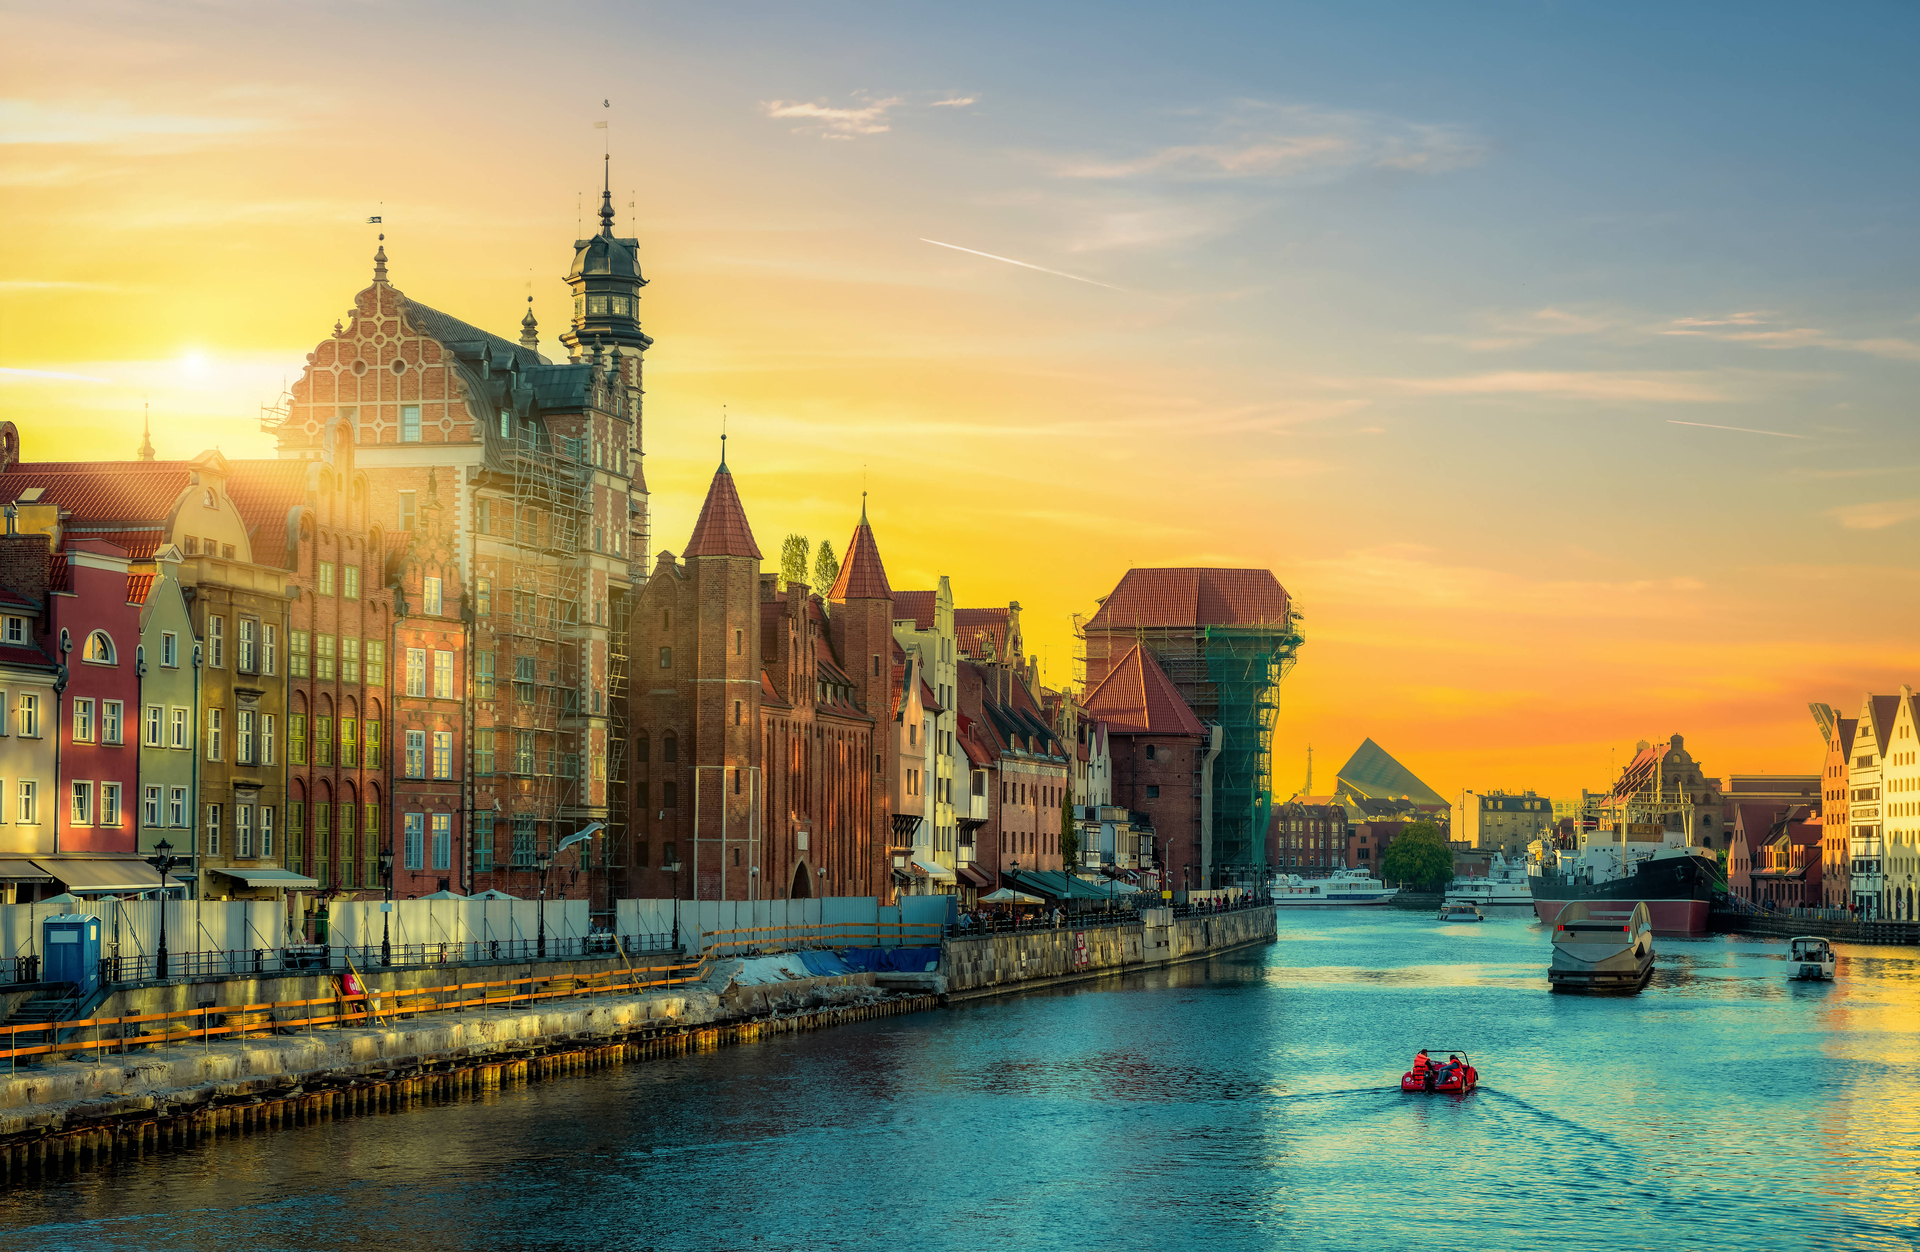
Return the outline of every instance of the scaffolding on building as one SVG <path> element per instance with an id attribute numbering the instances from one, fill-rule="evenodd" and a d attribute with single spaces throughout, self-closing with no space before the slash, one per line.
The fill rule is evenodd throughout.
<path id="1" fill-rule="evenodd" d="M 544 423 L 526 422 L 505 456 L 505 502 L 516 558 L 495 563 L 494 596 L 507 596 L 506 613 L 495 613 L 497 643 L 496 680 L 509 712 L 494 723 L 497 772 L 509 780 L 503 814 L 511 824 L 513 840 L 507 866 L 530 869 L 536 848 L 552 848 L 565 833 L 559 824 L 585 810 L 583 791 L 591 766 L 586 749 L 583 713 L 590 708 L 591 669 L 585 612 L 587 555 L 581 542 L 590 522 L 592 496 L 585 464 L 557 450 Z"/>
<path id="2" fill-rule="evenodd" d="M 1303 639 L 1298 612 L 1290 608 L 1282 620 L 1251 624 L 1142 627 L 1088 634 L 1086 617 L 1074 615 L 1074 674 L 1084 699 L 1089 669 L 1104 675 L 1117 655 L 1136 643 L 1155 659 L 1198 719 L 1221 730 L 1221 744 L 1212 769 L 1211 816 L 1213 885 L 1263 883 L 1267 874 L 1265 835 L 1273 802 L 1272 749 L 1280 685 L 1295 663 Z"/>

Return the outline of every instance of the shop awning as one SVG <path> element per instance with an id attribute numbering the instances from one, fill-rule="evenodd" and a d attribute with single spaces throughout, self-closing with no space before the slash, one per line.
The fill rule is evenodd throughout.
<path id="1" fill-rule="evenodd" d="M 954 871 L 930 859 L 915 857 L 912 863 L 921 870 L 930 878 L 937 882 L 950 884 L 956 881 Z"/>
<path id="2" fill-rule="evenodd" d="M 1023 890 L 1038 893 L 1055 900 L 1081 899 L 1105 901 L 1112 898 L 1104 887 L 1096 887 L 1077 878 L 1071 878 L 1057 871 L 1019 871 L 1004 873 L 1004 877 Z"/>
<path id="3" fill-rule="evenodd" d="M 966 883 L 976 888 L 983 889 L 992 888 L 994 879 L 986 873 L 976 869 L 970 865 L 959 866 L 956 872 L 959 881 Z"/>
<path id="4" fill-rule="evenodd" d="M 25 883 L 51 882 L 51 875 L 30 861 L 23 859 L 0 858 L 0 882 Z"/>
<path id="5" fill-rule="evenodd" d="M 152 891 L 161 887 L 160 875 L 152 866 L 139 859 L 35 857 L 31 861 L 53 879 L 65 885 L 69 892 L 77 895 Z"/>
<path id="6" fill-rule="evenodd" d="M 316 888 L 320 885 L 316 879 L 285 869 L 258 869 L 209 867 L 213 872 L 237 879 L 251 888 L 275 888 L 291 890 L 300 890 Z"/>

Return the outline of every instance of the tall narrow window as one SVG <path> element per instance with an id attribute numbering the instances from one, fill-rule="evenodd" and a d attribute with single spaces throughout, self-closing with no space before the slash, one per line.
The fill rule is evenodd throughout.
<path id="1" fill-rule="evenodd" d="M 208 665 L 212 668 L 219 669 L 224 668 L 224 618 L 216 616 L 208 618 Z"/>
<path id="2" fill-rule="evenodd" d="M 535 760 L 535 736 L 532 730 L 515 730 L 515 748 L 514 773 L 529 775 L 534 774 Z"/>
<path id="3" fill-rule="evenodd" d="M 222 806 L 216 803 L 206 805 L 205 829 L 202 846 L 203 855 L 220 855 L 222 824 Z"/>
<path id="4" fill-rule="evenodd" d="M 305 867 L 305 829 L 306 809 L 304 801 L 295 800 L 289 802 L 286 845 L 287 865 L 297 871 L 303 871 Z"/>
<path id="5" fill-rule="evenodd" d="M 171 710 L 169 739 L 168 746 L 174 749 L 189 749 L 189 709 L 175 707 Z"/>
<path id="6" fill-rule="evenodd" d="M 384 768 L 381 752 L 381 723 L 376 720 L 366 720 L 362 723 L 363 735 L 363 767 L 370 769 L 379 769 Z"/>
<path id="7" fill-rule="evenodd" d="M 158 786 L 146 786 L 143 792 L 143 802 L 142 823 L 148 827 L 160 827 L 163 810 L 163 789 Z"/>
<path id="8" fill-rule="evenodd" d="M 419 870 L 423 868 L 424 814 L 417 812 L 410 812 L 403 815 L 404 843 L 404 868 L 411 870 Z"/>
<path id="9" fill-rule="evenodd" d="M 291 677 L 304 678 L 310 676 L 310 632 L 296 630 L 289 633 L 289 672 Z"/>
<path id="10" fill-rule="evenodd" d="M 171 787 L 168 792 L 167 826 L 176 829 L 185 829 L 188 825 L 188 810 L 187 789 L 183 787 Z"/>
<path id="11" fill-rule="evenodd" d="M 475 684 L 477 698 L 484 700 L 495 698 L 495 653 L 489 650 L 477 653 Z"/>
<path id="12" fill-rule="evenodd" d="M 236 831 L 236 855 L 241 858 L 251 858 L 254 854 L 254 835 L 253 828 L 254 806 L 249 804 L 236 804 L 235 809 Z"/>
<path id="13" fill-rule="evenodd" d="M 426 742 L 425 731 L 407 731 L 405 735 L 405 776 L 411 778 L 425 778 L 425 762 Z"/>
<path id="14" fill-rule="evenodd" d="M 451 868 L 451 814 L 435 812 L 432 816 L 431 824 L 432 840 L 431 846 L 432 868 L 436 870 L 446 870 Z"/>
<path id="15" fill-rule="evenodd" d="M 258 672 L 258 634 L 259 624 L 256 620 L 242 617 L 238 621 L 239 648 L 238 667 L 242 672 Z"/>
<path id="16" fill-rule="evenodd" d="M 453 736 L 451 732 L 437 731 L 433 733 L 432 747 L 433 755 L 433 777 L 438 780 L 451 780 L 453 776 L 452 765 L 453 751 L 452 746 Z"/>
<path id="17" fill-rule="evenodd" d="M 357 683 L 360 679 L 360 666 L 361 640 L 358 636 L 342 635 L 339 639 L 339 669 L 341 681 L 349 683 Z"/>
<path id="18" fill-rule="evenodd" d="M 40 736 L 40 697 L 35 694 L 23 694 L 18 697 L 17 720 L 18 734 L 24 737 L 34 738 Z"/>
<path id="19" fill-rule="evenodd" d="M 329 634 L 315 635 L 315 679 L 331 682 L 336 676 L 336 636 Z"/>
<path id="20" fill-rule="evenodd" d="M 336 568 L 333 562 L 323 561 L 318 563 L 318 595 L 332 597 L 336 590 Z"/>
<path id="21" fill-rule="evenodd" d="M 255 753 L 257 749 L 257 714 L 254 710 L 243 708 L 237 711 L 237 733 L 238 737 L 236 763 L 244 765 L 252 765 L 257 764 Z"/>
<path id="22" fill-rule="evenodd" d="M 384 642 L 368 639 L 365 643 L 365 659 L 366 683 L 374 686 L 384 685 Z"/>
<path id="23" fill-rule="evenodd" d="M 470 846 L 474 869 L 481 871 L 490 871 L 494 866 L 493 851 L 494 813 L 482 811 L 474 813 L 470 819 Z"/>
<path id="24" fill-rule="evenodd" d="M 398 530 L 409 531 L 414 529 L 417 516 L 417 491 L 401 491 L 397 493 L 398 499 Z"/>
<path id="25" fill-rule="evenodd" d="M 37 793 L 37 781 L 23 780 L 18 783 L 18 821 L 23 824 L 38 824 Z"/>
<path id="26" fill-rule="evenodd" d="M 491 583 L 490 578 L 482 577 L 476 580 L 475 602 L 477 615 L 483 617 L 491 615 Z"/>
<path id="27" fill-rule="evenodd" d="M 92 743 L 94 736 L 94 712 L 95 702 L 91 699 L 76 699 L 73 703 L 72 741 L 76 743 Z"/>
<path id="28" fill-rule="evenodd" d="M 401 405 L 401 442 L 421 442 L 421 407 L 417 405 Z"/>
<path id="29" fill-rule="evenodd" d="M 207 709 L 207 760 L 212 761 L 219 761 L 223 759 L 224 745 L 224 710 L 216 707 Z"/>
<path id="30" fill-rule="evenodd" d="M 356 599 L 360 598 L 361 575 L 361 567 L 356 564 L 347 564 L 342 566 L 342 594 L 345 599 Z"/>
<path id="31" fill-rule="evenodd" d="M 452 651 L 435 650 L 433 655 L 434 665 L 434 698 L 449 699 L 454 698 L 454 665 L 455 655 Z"/>
<path id="32" fill-rule="evenodd" d="M 278 671 L 278 628 L 272 624 L 265 624 L 263 628 L 263 657 L 262 672 L 268 675 L 275 675 Z"/>
<path id="33" fill-rule="evenodd" d="M 102 826 L 117 827 L 121 821 L 122 793 L 122 784 L 118 782 L 102 782 L 100 789 L 100 810 L 99 821 Z"/>
<path id="34" fill-rule="evenodd" d="M 288 758 L 291 765 L 304 766 L 307 762 L 307 718 L 305 714 L 289 714 L 289 745 Z"/>
<path id="35" fill-rule="evenodd" d="M 315 716 L 313 723 L 313 745 L 316 764 L 320 766 L 332 766 L 333 732 L 332 718 L 327 716 Z"/>
<path id="36" fill-rule="evenodd" d="M 481 498 L 476 503 L 476 532 L 482 535 L 490 535 L 492 531 L 492 504 L 489 499 Z"/>
<path id="37" fill-rule="evenodd" d="M 258 809 L 259 855 L 263 858 L 272 858 L 274 854 L 274 809 L 263 806 Z"/>
<path id="38" fill-rule="evenodd" d="M 178 636 L 173 632 L 163 632 L 162 639 L 162 665 L 171 668 L 175 668 L 179 665 Z"/>
<path id="39" fill-rule="evenodd" d="M 406 667 L 405 692 L 410 697 L 424 697 L 426 693 L 426 668 L 427 664 L 426 649 L 416 648 L 407 648 L 406 653 Z"/>
<path id="40" fill-rule="evenodd" d="M 262 764 L 269 766 L 277 765 L 276 730 L 276 717 L 272 714 L 263 714 L 262 719 Z"/>
<path id="41" fill-rule="evenodd" d="M 359 752 L 356 719 L 343 717 L 338 720 L 339 738 L 339 765 L 344 768 L 359 768 Z"/>
<path id="42" fill-rule="evenodd" d="M 474 730 L 474 747 L 475 773 L 482 775 L 491 775 L 495 768 L 495 730 L 490 727 L 481 727 Z"/>
<path id="43" fill-rule="evenodd" d="M 439 577 L 430 576 L 423 579 L 423 613 L 434 616 L 441 616 L 443 609 L 443 580 Z"/>
<path id="44" fill-rule="evenodd" d="M 71 823 L 75 825 L 92 825 L 94 820 L 93 811 L 94 782 L 86 781 L 73 781 L 72 786 L 71 815 Z"/>

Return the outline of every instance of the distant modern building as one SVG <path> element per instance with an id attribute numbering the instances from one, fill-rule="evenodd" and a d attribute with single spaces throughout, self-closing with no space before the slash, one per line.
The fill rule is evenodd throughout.
<path id="1" fill-rule="evenodd" d="M 1333 794 L 1349 807 L 1350 818 L 1376 820 L 1400 818 L 1404 820 L 1433 820 L 1445 827 L 1450 827 L 1451 804 L 1368 737 L 1338 772 Z"/>

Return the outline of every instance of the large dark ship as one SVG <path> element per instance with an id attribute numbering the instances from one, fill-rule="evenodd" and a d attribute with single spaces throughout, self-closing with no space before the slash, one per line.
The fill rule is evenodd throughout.
<path id="1" fill-rule="evenodd" d="M 1534 908 L 1539 919 L 1551 926 L 1565 905 L 1577 900 L 1591 902 L 1591 920 L 1627 922 L 1636 904 L 1646 903 L 1655 932 L 1676 935 L 1705 934 L 1712 897 L 1720 881 L 1717 861 L 1709 850 L 1691 847 L 1665 847 L 1650 856 L 1633 862 L 1626 876 L 1605 878 L 1614 861 L 1562 858 L 1558 870 L 1544 866 L 1532 880 Z"/>

